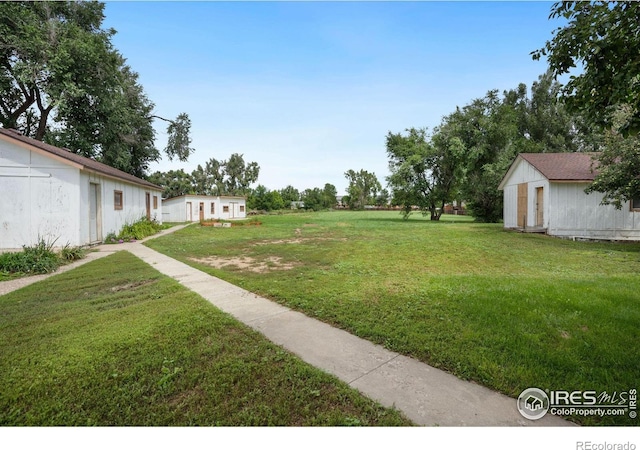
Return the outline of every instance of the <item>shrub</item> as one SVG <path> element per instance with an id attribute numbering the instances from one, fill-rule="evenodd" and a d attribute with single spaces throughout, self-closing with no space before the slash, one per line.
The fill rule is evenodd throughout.
<path id="1" fill-rule="evenodd" d="M 144 217 L 139 220 L 131 224 L 126 224 L 120 232 L 117 238 L 120 240 L 126 241 L 139 240 L 157 233 L 163 229 L 163 226 L 158 223 L 154 220 L 150 220 Z"/>
<path id="2" fill-rule="evenodd" d="M 60 254 L 60 258 L 64 261 L 68 262 L 72 262 L 84 258 L 85 254 L 84 248 L 76 247 L 72 247 L 67 244 L 61 249 Z"/>
<path id="3" fill-rule="evenodd" d="M 53 272 L 59 267 L 60 263 L 59 258 L 53 250 L 53 243 L 48 243 L 41 239 L 35 246 L 23 246 L 22 252 L 16 252 L 0 254 L 0 271 L 8 273 L 40 274 Z"/>

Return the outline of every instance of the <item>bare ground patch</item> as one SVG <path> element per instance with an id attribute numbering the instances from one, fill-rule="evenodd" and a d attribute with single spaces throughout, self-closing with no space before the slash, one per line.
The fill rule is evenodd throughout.
<path id="1" fill-rule="evenodd" d="M 285 239 L 269 240 L 265 240 L 254 243 L 253 245 L 257 246 L 266 245 L 289 244 L 301 244 L 309 242 L 337 241 L 342 242 L 348 241 L 346 238 L 317 238 L 315 237 L 311 238 L 298 237 L 294 238 Z"/>
<path id="2" fill-rule="evenodd" d="M 284 262 L 282 258 L 274 256 L 269 257 L 263 260 L 259 260 L 248 256 L 234 257 L 221 257 L 211 256 L 204 258 L 191 258 L 193 261 L 208 265 L 217 269 L 221 269 L 227 267 L 235 267 L 239 269 L 256 273 L 266 273 L 274 271 L 287 270 L 291 270 L 296 267 L 296 264 Z"/>

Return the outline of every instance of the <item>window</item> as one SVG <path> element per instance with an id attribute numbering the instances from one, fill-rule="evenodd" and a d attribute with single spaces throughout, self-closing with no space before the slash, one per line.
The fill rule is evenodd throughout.
<path id="1" fill-rule="evenodd" d="M 114 209 L 117 210 L 122 210 L 123 208 L 123 192 L 118 190 L 114 190 Z"/>
<path id="2" fill-rule="evenodd" d="M 640 198 L 633 198 L 630 203 L 631 205 L 631 210 L 634 211 L 640 211 Z"/>
<path id="3" fill-rule="evenodd" d="M 224 213 L 228 213 L 229 211 L 229 207 L 230 206 L 227 205 L 223 206 L 223 211 Z"/>
<path id="4" fill-rule="evenodd" d="M 245 212 L 245 207 L 244 205 L 240 205 L 239 210 L 241 212 Z"/>
<path id="5" fill-rule="evenodd" d="M 153 196 L 153 209 L 158 209 L 158 198 L 157 196 Z"/>
<path id="6" fill-rule="evenodd" d="M 213 202 L 211 202 L 211 214 L 215 214 L 215 203 Z"/>

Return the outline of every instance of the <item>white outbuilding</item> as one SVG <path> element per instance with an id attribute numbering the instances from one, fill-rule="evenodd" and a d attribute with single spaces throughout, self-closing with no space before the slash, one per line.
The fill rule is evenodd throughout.
<path id="1" fill-rule="evenodd" d="M 194 222 L 221 219 L 228 220 L 242 219 L 246 218 L 246 198 L 237 196 L 216 196 L 194 195 L 183 195 L 162 200 L 163 222 Z"/>
<path id="2" fill-rule="evenodd" d="M 504 194 L 504 228 L 543 232 L 550 235 L 563 237 L 614 240 L 640 240 L 640 199 L 635 199 L 623 205 L 622 209 L 617 209 L 611 205 L 602 205 L 603 194 L 599 193 L 586 194 L 584 191 L 597 175 L 597 163 L 594 159 L 595 153 L 523 153 L 517 156 L 499 185 Z"/>
<path id="3" fill-rule="evenodd" d="M 144 217 L 162 222 L 161 187 L 96 161 L 24 136 L 17 131 L 0 128 L 0 250 L 20 249 L 25 245 L 33 245 L 43 240 L 59 247 L 66 245 L 82 246 L 101 242 L 109 233 L 119 233 L 123 226 L 137 221 Z"/>

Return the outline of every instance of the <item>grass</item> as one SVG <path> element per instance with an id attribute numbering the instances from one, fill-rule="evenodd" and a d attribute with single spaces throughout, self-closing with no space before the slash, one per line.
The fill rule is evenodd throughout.
<path id="1" fill-rule="evenodd" d="M 537 235 L 527 235 L 503 231 L 501 225 L 472 223 L 467 217 L 445 216 L 439 224 L 415 215 L 406 222 L 395 212 L 328 212 L 262 217 L 263 226 L 217 229 L 195 226 L 149 242 L 149 246 L 200 269 L 382 345 L 516 398 L 527 387 L 557 390 L 627 391 L 637 386 L 640 375 L 640 244 L 575 242 Z M 584 424 L 638 424 L 626 416 L 622 418 L 589 419 L 573 418 Z M 240 256 L 269 270 L 254 271 L 234 265 L 231 258 Z M 210 257 L 216 257 L 220 263 L 213 268 Z"/>
<path id="2" fill-rule="evenodd" d="M 0 297 L 0 426 L 89 426 L 164 426 L 201 425 L 205 426 L 310 425 L 411 425 L 396 411 L 383 408 L 333 377 L 311 367 L 212 306 L 203 299 L 126 252 L 117 253 Z"/>

